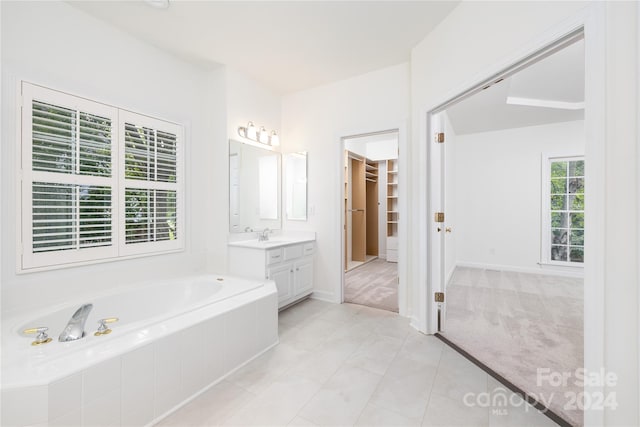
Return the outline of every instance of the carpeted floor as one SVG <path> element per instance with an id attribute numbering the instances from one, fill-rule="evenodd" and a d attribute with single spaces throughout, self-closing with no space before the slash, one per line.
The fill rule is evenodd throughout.
<path id="1" fill-rule="evenodd" d="M 345 273 L 345 281 L 344 296 L 345 302 L 368 306 L 394 312 L 398 312 L 398 286 L 397 263 L 386 262 L 384 259 L 376 259 L 367 263 Z"/>
<path id="2" fill-rule="evenodd" d="M 583 414 L 581 410 L 571 408 L 571 399 L 564 393 L 581 393 L 583 388 L 576 386 L 575 370 L 583 367 L 583 279 L 509 272 L 457 267 L 447 288 L 446 320 L 443 335 L 522 389 L 549 402 L 549 408 L 576 426 L 583 426 Z M 538 381 L 538 368 L 548 368 L 551 372 L 570 373 L 566 386 L 554 387 L 546 380 Z"/>

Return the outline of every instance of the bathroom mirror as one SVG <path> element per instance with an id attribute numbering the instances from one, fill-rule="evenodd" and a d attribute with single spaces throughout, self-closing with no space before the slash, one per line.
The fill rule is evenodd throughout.
<path id="1" fill-rule="evenodd" d="M 264 148 L 230 139 L 229 144 L 229 194 L 230 232 L 235 233 L 247 232 L 266 229 L 279 229 L 281 225 L 280 207 L 281 203 L 281 157 L 280 153 Z"/>
<path id="2" fill-rule="evenodd" d="M 292 220 L 307 220 L 307 152 L 296 152 L 285 155 L 285 181 L 286 207 L 287 219 Z"/>

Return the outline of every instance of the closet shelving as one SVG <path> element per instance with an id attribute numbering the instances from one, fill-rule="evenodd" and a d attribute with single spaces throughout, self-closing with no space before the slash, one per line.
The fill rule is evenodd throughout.
<path id="1" fill-rule="evenodd" d="M 397 262 L 397 250 L 398 228 L 399 215 L 398 194 L 398 160 L 387 160 L 386 168 L 387 172 L 387 257 L 387 261 L 392 262 Z"/>

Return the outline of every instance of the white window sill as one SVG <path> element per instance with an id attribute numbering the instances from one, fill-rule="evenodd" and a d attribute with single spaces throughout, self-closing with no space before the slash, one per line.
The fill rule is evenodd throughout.
<path id="1" fill-rule="evenodd" d="M 542 270 L 550 271 L 563 275 L 575 277 L 584 277 L 584 264 L 579 265 L 575 265 L 560 263 L 555 263 L 546 261 L 542 261 L 538 263 Z"/>

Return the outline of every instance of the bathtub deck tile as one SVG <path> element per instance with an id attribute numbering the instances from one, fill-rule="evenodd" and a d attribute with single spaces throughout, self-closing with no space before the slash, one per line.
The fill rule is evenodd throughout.
<path id="1" fill-rule="evenodd" d="M 154 369 L 155 345 L 147 345 L 127 354 L 122 357 L 122 389 L 121 410 L 122 424 L 134 426 L 139 425 L 144 425 L 150 422 L 154 419 L 154 391 L 155 387 L 154 378 Z"/>
<path id="2" fill-rule="evenodd" d="M 48 414 L 49 419 L 56 419 L 66 415 L 76 410 L 82 406 L 82 373 L 77 373 L 66 378 L 56 381 L 49 385 Z"/>
<path id="3" fill-rule="evenodd" d="M 224 321 L 220 316 L 206 321 L 203 325 L 203 341 L 202 345 L 203 353 L 203 370 L 202 374 L 207 385 L 221 378 L 225 373 L 225 355 L 227 350 L 225 345 L 221 345 L 224 341 Z"/>
<path id="4" fill-rule="evenodd" d="M 82 407 L 83 426 L 117 426 L 121 425 L 121 396 L 120 389 L 118 388 L 105 393 L 100 399 L 96 399 Z"/>
<path id="5" fill-rule="evenodd" d="M 107 393 L 116 389 L 120 390 L 121 384 L 121 357 L 116 357 L 84 370 L 82 375 L 83 387 L 82 398 L 85 405 L 103 397 Z"/>
<path id="6" fill-rule="evenodd" d="M 78 427 L 82 426 L 82 411 L 79 407 L 77 409 L 66 414 L 60 417 L 54 419 L 50 419 L 48 426 L 53 427 Z"/>
<path id="7" fill-rule="evenodd" d="M 48 407 L 48 386 L 35 386 L 16 389 L 1 390 L 1 404 L 2 410 L 1 417 L 1 423 L 3 426 L 39 424 L 47 421 Z"/>

